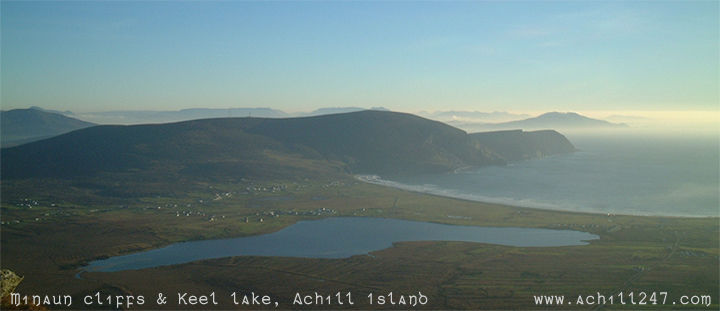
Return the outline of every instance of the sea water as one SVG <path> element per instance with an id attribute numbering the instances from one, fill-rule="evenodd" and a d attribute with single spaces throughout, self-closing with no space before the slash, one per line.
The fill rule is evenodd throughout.
<path id="1" fill-rule="evenodd" d="M 573 153 L 510 163 L 504 166 L 489 166 L 443 174 L 421 175 L 397 177 L 390 180 L 377 177 L 362 177 L 371 182 L 417 191 L 480 201 L 528 207 L 561 210 L 638 215 L 686 216 L 698 217 L 719 215 L 719 178 L 718 135 L 695 136 L 675 135 L 634 135 L 619 133 L 615 135 L 577 135 L 568 137 L 579 150 Z"/>

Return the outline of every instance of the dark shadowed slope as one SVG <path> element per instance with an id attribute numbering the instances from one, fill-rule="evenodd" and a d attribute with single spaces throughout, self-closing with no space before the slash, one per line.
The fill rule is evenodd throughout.
<path id="1" fill-rule="evenodd" d="M 328 159 L 343 161 L 355 173 L 398 174 L 447 171 L 461 166 L 499 164 L 503 162 L 489 150 L 472 142 L 465 132 L 442 123 L 403 113 L 367 110 L 359 112 L 302 118 L 276 120 L 264 119 L 247 129 L 248 132 L 271 137 L 286 144 L 301 144 L 316 150 Z"/>
<path id="2" fill-rule="evenodd" d="M 474 140 L 490 149 L 508 161 L 516 161 L 564 153 L 569 153 L 575 151 L 575 148 L 568 139 L 556 131 L 552 130 L 544 130 L 528 132 L 520 130 L 501 131 L 476 133 L 470 135 Z"/>
<path id="3" fill-rule="evenodd" d="M 63 115 L 34 108 L 28 109 L 17 109 L 0 112 L 1 139 L 3 147 L 17 145 L 55 136 L 75 130 L 84 128 L 96 125 L 95 124 L 68 117 Z"/>
<path id="4" fill-rule="evenodd" d="M 2 166 L 3 178 L 50 177 L 66 177 L 113 172 L 150 176 L 155 179 L 174 178 L 181 175 L 208 178 L 244 177 L 295 178 L 318 174 L 370 173 L 384 175 L 407 174 L 448 171 L 459 167 L 499 164 L 517 157 L 507 155 L 508 151 L 495 151 L 473 135 L 439 122 L 429 120 L 409 114 L 370 110 L 350 113 L 286 119 L 246 118 L 207 119 L 168 124 L 123 126 L 98 126 L 77 131 L 46 140 L 6 149 L 2 153 Z M 517 141 L 508 144 L 527 144 L 527 140 L 508 137 Z"/>
<path id="5" fill-rule="evenodd" d="M 492 153 L 472 144 L 465 132 L 441 123 L 406 114 L 375 111 L 363 111 L 353 113 L 289 119 L 237 118 L 197 120 L 170 124 L 125 126 L 100 126 L 63 135 L 52 139 L 3 150 L 3 177 L 57 176 L 56 177 L 91 174 L 110 171 L 154 170 L 162 167 L 164 171 L 191 174 L 228 174 L 234 172 L 240 175 L 261 165 L 267 165 L 267 173 L 287 171 L 281 164 L 295 163 L 298 169 L 318 170 L 305 162 L 342 163 L 347 172 L 391 174 L 449 170 L 461 166 L 503 163 Z"/>
<path id="6" fill-rule="evenodd" d="M 299 117 L 306 116 L 317 116 L 330 114 L 334 114 L 354 112 L 366 110 L 371 110 L 390 111 L 383 107 L 373 107 L 369 109 L 358 107 L 323 107 L 325 108 L 320 108 L 310 112 L 306 113 L 301 113 L 294 115 Z"/>
<path id="7" fill-rule="evenodd" d="M 292 150 L 269 138 L 250 134 L 244 132 L 245 123 L 255 119 L 208 119 L 168 124 L 121 126 L 104 125 L 77 131 L 46 140 L 6 149 L 2 153 L 2 168 L 3 178 L 28 177 L 67 177 L 112 172 L 152 174 L 159 179 L 172 178 L 178 174 L 209 177 L 233 175 L 239 177 L 265 175 L 271 177 L 279 171 L 293 172 L 287 165 L 311 168 L 311 163 L 296 163 L 291 159 L 310 160 L 318 157 L 300 147 Z"/>

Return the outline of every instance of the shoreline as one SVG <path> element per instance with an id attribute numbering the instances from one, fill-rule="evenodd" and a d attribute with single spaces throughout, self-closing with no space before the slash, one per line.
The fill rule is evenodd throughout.
<path id="1" fill-rule="evenodd" d="M 700 219 L 710 219 L 715 218 L 720 219 L 720 215 L 706 216 L 670 215 L 629 214 L 623 213 L 609 213 L 575 210 L 556 208 L 552 208 L 553 204 L 540 204 L 548 207 L 539 207 L 522 205 L 503 202 L 494 202 L 490 200 L 474 199 L 468 197 L 458 196 L 454 196 L 450 194 L 418 189 L 419 187 L 381 178 L 380 176 L 367 174 L 357 174 L 352 176 L 356 180 L 369 184 L 391 188 L 421 194 L 470 202 L 497 205 L 514 208 L 537 210 L 541 211 L 580 214 L 599 216 L 625 216 L 634 217 L 667 218 L 677 219 L 677 218 Z"/>

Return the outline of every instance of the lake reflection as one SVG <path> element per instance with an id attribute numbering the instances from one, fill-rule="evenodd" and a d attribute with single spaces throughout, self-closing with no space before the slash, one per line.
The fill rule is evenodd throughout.
<path id="1" fill-rule="evenodd" d="M 118 256 L 92 262 L 82 269 L 86 271 L 101 271 L 105 272 L 140 269 L 168 265 L 180 264 L 198 260 L 237 256 L 269 256 L 323 258 L 345 258 L 391 247 L 394 242 L 411 241 L 460 241 L 496 244 L 509 246 L 538 247 L 584 245 L 589 240 L 598 239 L 596 235 L 580 231 L 505 227 L 461 226 L 395 219 L 354 217 L 334 217 L 318 220 L 302 221 L 276 232 L 263 235 L 226 239 L 185 242 L 173 244 L 166 247 L 128 255 Z"/>

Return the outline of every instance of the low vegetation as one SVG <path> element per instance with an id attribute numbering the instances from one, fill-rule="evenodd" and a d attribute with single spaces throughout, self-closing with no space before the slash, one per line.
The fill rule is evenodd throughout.
<path id="1" fill-rule="evenodd" d="M 232 291 L 251 291 L 270 295 L 286 308 L 293 308 L 292 297 L 297 292 L 353 292 L 359 304 L 368 303 L 362 298 L 368 294 L 421 292 L 429 297 L 427 308 L 534 308 L 533 295 L 563 294 L 568 296 L 600 292 L 609 295 L 621 291 L 667 291 L 671 300 L 687 294 L 710 294 L 717 307 L 718 277 L 718 218 L 642 217 L 561 212 L 521 208 L 438 197 L 367 184 L 351 179 L 322 181 L 289 181 L 261 182 L 249 180 L 233 184 L 207 184 L 205 189 L 182 197 L 157 196 L 119 199 L 112 205 L 93 204 L 71 205 L 65 202 L 51 202 L 41 196 L 30 196 L 24 200 L 3 203 L 2 256 L 3 267 L 10 268 L 26 278 L 17 291 L 24 293 L 69 293 L 78 297 L 97 291 L 154 296 L 159 289 L 170 293 L 185 291 L 208 293 L 214 291 L 225 300 Z M 90 260 L 145 250 L 181 241 L 241 236 L 276 231 L 297 221 L 330 216 L 366 216 L 411 219 L 452 224 L 531 227 L 580 230 L 598 234 L 601 238 L 585 246 L 525 248 L 461 242 L 408 242 L 365 256 L 337 259 L 242 257 L 208 260 L 181 265 L 110 273 L 84 273 L 77 279 L 78 268 Z"/>

